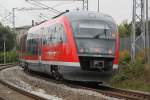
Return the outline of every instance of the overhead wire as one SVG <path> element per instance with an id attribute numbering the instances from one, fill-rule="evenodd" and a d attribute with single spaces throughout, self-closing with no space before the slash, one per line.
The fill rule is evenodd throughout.
<path id="1" fill-rule="evenodd" d="M 1 14 L 0 15 L 1 19 L 0 22 L 5 23 L 6 23 L 6 22 L 10 24 L 11 23 L 12 25 L 11 18 L 12 12 L 11 12 L 5 7 L 1 4 L 0 3 L 0 8 L 1 6 L 2 10 L 4 10 L 5 14 Z M 7 18 L 10 17 L 10 19 Z M 0 12 L 2 13 L 2 11 Z"/>
<path id="2" fill-rule="evenodd" d="M 52 6 L 54 8 L 60 6 L 58 7 L 62 6 L 74 3 L 76 1 L 70 1 L 68 2 L 63 2 L 62 4 L 62 2 Z"/>
<path id="3" fill-rule="evenodd" d="M 36 1 L 34 0 L 29 0 L 30 3 L 32 3 L 30 1 L 35 2 L 31 4 L 33 4 L 40 7 L 44 8 L 45 7 L 49 8 L 49 11 L 56 13 L 61 13 L 61 12 L 55 9 L 44 4 Z"/>

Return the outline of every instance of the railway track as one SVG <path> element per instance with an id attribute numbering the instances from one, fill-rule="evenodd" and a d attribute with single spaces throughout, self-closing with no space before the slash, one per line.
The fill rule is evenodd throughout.
<path id="1" fill-rule="evenodd" d="M 0 71 L 7 68 L 12 67 L 16 65 L 15 63 L 10 63 L 8 64 L 0 64 Z"/>
<path id="2" fill-rule="evenodd" d="M 107 86 L 103 86 L 103 88 L 106 88 L 102 90 L 104 91 L 99 91 L 102 93 L 106 95 L 113 96 L 114 97 L 116 97 L 119 98 L 117 97 L 129 100 L 150 100 L 150 94 L 143 93 L 132 91 L 121 89 L 119 89 Z"/>
<path id="3" fill-rule="evenodd" d="M 99 92 L 107 96 L 114 97 L 122 99 L 131 100 L 150 100 L 150 94 L 143 93 L 132 91 L 121 89 L 115 88 L 108 86 L 100 86 L 95 89 L 93 90 Z"/>
<path id="4" fill-rule="evenodd" d="M 42 97 L 31 93 L 23 90 L 12 85 L 11 85 L 3 80 L 0 79 L 0 83 L 4 85 L 5 86 L 6 86 L 11 89 L 19 93 L 31 98 L 35 100 L 49 100 L 47 99 Z M 17 64 L 1 64 L 0 67 L 0 71 L 1 71 L 8 68 L 13 67 Z M 3 98 L 2 100 L 4 100 Z M 1 97 L 0 99 L 1 100 Z"/>
<path id="5" fill-rule="evenodd" d="M 103 85 L 101 85 L 97 82 L 77 82 L 65 80 L 64 81 L 60 81 L 60 82 L 48 77 L 48 76 L 44 74 L 45 77 L 41 77 L 43 76 L 40 72 L 40 74 L 35 72 L 30 74 L 34 74 L 31 76 L 35 75 L 34 77 L 42 78 L 43 79 L 47 81 L 51 81 L 57 84 L 62 83 L 60 84 L 64 84 L 70 87 L 75 88 L 90 90 L 95 91 L 104 95 L 117 98 L 121 99 L 130 100 L 150 100 L 150 94 L 146 93 L 132 91 L 130 90 L 120 89 L 109 86 Z"/>
<path id="6" fill-rule="evenodd" d="M 97 82 L 92 83 L 92 82 L 83 83 L 81 82 L 76 82 L 74 83 L 80 87 L 76 87 L 79 88 L 83 88 L 83 89 L 95 91 L 104 95 L 117 98 L 119 99 L 132 100 L 150 100 L 150 94 L 146 93 L 139 92 L 128 90 L 116 88 L 109 86 L 100 84 Z M 69 83 L 73 83 L 72 81 Z"/>
<path id="7" fill-rule="evenodd" d="M 41 76 L 41 73 L 40 76 L 38 72 L 38 74 L 34 72 L 35 73 L 30 73 L 34 75 L 31 76 L 35 75 L 33 76 L 36 77 L 41 78 L 47 81 L 51 81 L 57 84 L 62 83 L 60 84 L 64 84 L 70 87 L 89 90 L 95 91 L 104 95 L 117 98 L 119 99 L 132 100 L 150 100 L 150 94 L 146 93 L 131 91 L 130 90 L 118 89 L 113 87 L 102 85 L 98 84 L 100 83 L 94 82 L 96 83 L 86 82 L 87 83 L 70 81 L 64 80 L 66 81 L 60 81 L 60 82 L 48 77 L 48 76 L 45 77 Z M 15 87 L 13 87 L 6 83 L 0 80 L 0 82 L 12 89 L 21 93 L 24 95 L 26 95 L 37 100 L 47 100 L 44 98 L 42 98 L 36 95 L 34 95 L 30 93 L 26 92 Z M 12 67 L 12 65 L 8 65 L 6 66 L 0 67 L 0 70 L 10 67 Z"/>

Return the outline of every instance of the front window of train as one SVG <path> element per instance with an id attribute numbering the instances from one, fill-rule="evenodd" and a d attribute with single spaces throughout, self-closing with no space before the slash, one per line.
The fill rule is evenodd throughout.
<path id="1" fill-rule="evenodd" d="M 92 53 L 97 54 L 95 53 L 100 54 L 109 54 L 114 55 L 115 51 L 115 32 L 113 32 L 113 30 L 109 25 L 102 21 L 85 20 L 83 22 L 83 20 L 81 21 L 73 21 L 72 24 L 73 29 L 74 33 L 74 35 L 78 49 L 78 52 L 84 54 L 82 53 L 90 54 L 94 54 Z"/>
<path id="2" fill-rule="evenodd" d="M 71 23 L 73 24 L 72 25 L 74 32 L 74 36 L 77 38 L 107 38 L 112 39 L 110 38 L 115 38 L 115 35 L 111 27 L 104 22 L 92 21 L 75 21 Z"/>

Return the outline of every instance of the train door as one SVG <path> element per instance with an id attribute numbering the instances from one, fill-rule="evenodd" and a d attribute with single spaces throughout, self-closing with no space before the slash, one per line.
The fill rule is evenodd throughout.
<path id="1" fill-rule="evenodd" d="M 31 70 L 38 71 L 38 46 L 39 42 L 38 44 L 38 38 L 29 38 L 27 41 L 27 60 L 31 61 L 27 63 L 29 63 L 29 67 Z"/>
<path id="2" fill-rule="evenodd" d="M 52 35 L 52 43 L 53 49 L 52 47 L 53 51 L 52 55 L 53 57 L 53 61 L 58 61 L 59 60 L 58 56 L 59 58 L 59 48 L 60 50 L 59 42 L 58 37 L 59 39 L 58 26 L 56 23 L 54 26 L 54 29 Z M 55 64 L 54 62 L 53 64 Z"/>
<path id="3" fill-rule="evenodd" d="M 56 60 L 60 62 L 64 61 L 64 52 L 65 54 L 64 49 L 64 41 L 65 43 L 64 39 L 65 35 L 64 37 L 64 29 L 62 24 L 58 24 L 57 26 L 56 24 L 56 32 L 55 36 L 56 34 L 55 38 L 56 36 L 55 42 L 56 46 L 55 44 L 56 48 L 55 46 L 56 53 L 55 58 L 56 56 Z"/>
<path id="4" fill-rule="evenodd" d="M 37 71 L 42 72 L 43 71 L 42 68 L 41 53 L 41 38 L 39 37 L 37 38 L 36 39 L 36 43 L 37 43 L 35 48 L 36 50 L 37 61 L 36 66 L 34 66 L 36 70 Z"/>
<path id="5" fill-rule="evenodd" d="M 67 39 L 66 34 L 64 28 L 64 27 L 61 23 L 61 27 L 60 30 L 61 36 L 60 40 L 62 41 L 62 53 L 61 57 L 63 61 L 66 61 L 67 60 L 66 56 L 67 58 L 67 51 L 66 53 L 67 47 Z"/>
<path id="6" fill-rule="evenodd" d="M 38 44 L 37 48 L 38 52 L 38 63 L 39 71 L 43 72 L 42 63 L 41 55 L 42 57 L 41 53 L 42 41 L 42 39 L 40 38 L 38 38 Z"/>

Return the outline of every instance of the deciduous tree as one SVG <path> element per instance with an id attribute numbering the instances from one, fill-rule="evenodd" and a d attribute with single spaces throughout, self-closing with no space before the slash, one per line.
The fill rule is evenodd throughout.
<path id="1" fill-rule="evenodd" d="M 15 44 L 15 39 L 16 35 L 14 31 L 9 27 L 7 26 L 3 26 L 0 22 L 0 52 L 4 50 L 4 46 L 3 45 L 5 40 L 6 46 L 6 51 L 12 50 L 14 48 Z"/>

